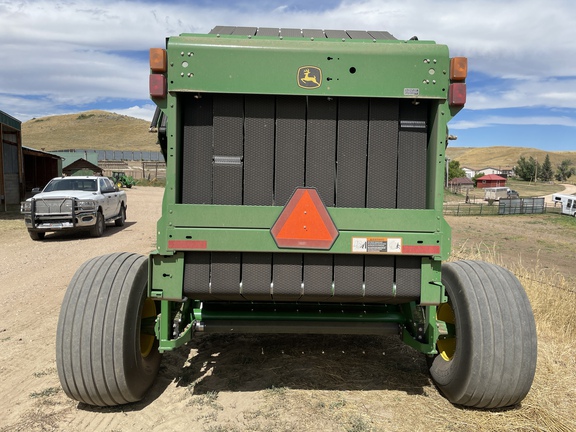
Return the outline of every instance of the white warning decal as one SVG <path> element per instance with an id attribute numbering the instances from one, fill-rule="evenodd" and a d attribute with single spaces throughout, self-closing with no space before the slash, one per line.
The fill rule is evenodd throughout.
<path id="1" fill-rule="evenodd" d="M 370 238 L 362 237 L 352 237 L 352 253 L 387 253 L 398 254 L 402 253 L 402 238 L 394 238 L 374 237 Z"/>

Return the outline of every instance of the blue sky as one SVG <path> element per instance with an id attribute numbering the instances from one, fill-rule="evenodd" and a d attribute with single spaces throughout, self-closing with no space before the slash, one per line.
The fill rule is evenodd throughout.
<path id="1" fill-rule="evenodd" d="M 449 45 L 452 56 L 465 56 L 469 58 L 468 97 L 466 108 L 451 122 L 451 132 L 459 137 L 451 145 L 461 147 L 507 146 L 530 147 L 553 151 L 560 150 L 576 151 L 576 17 L 573 0 L 435 0 L 414 0 L 276 1 L 253 0 L 220 2 L 208 0 L 184 1 L 118 0 L 0 0 L 0 109 L 23 121 L 36 117 L 100 109 L 150 120 L 154 107 L 148 97 L 148 48 L 164 46 L 165 37 L 182 33 L 206 33 L 216 25 L 364 30 L 386 30 L 399 39 L 408 39 L 416 34 L 421 40 L 430 40 Z"/>

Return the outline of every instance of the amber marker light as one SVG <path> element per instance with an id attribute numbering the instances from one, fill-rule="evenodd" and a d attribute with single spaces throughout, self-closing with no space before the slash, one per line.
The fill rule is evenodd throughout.
<path id="1" fill-rule="evenodd" d="M 153 73 L 162 73 L 166 72 L 167 68 L 167 57 L 166 50 L 161 48 L 151 48 L 149 54 L 150 68 Z"/>
<path id="2" fill-rule="evenodd" d="M 464 81 L 467 76 L 467 57 L 455 57 L 450 60 L 450 80 L 455 81 Z"/>

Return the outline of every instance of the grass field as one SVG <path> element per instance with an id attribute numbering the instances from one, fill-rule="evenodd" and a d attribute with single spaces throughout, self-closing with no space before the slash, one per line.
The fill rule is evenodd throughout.
<path id="1" fill-rule="evenodd" d="M 569 159 L 576 165 L 576 151 L 568 152 L 549 152 L 542 150 L 531 148 L 499 146 L 477 148 L 455 147 L 447 146 L 446 154 L 450 159 L 459 161 L 461 167 L 466 167 L 476 169 L 480 169 L 489 167 L 497 169 L 510 168 L 516 165 L 519 158 L 523 156 L 527 159 L 531 156 L 541 163 L 545 160 L 546 155 L 549 154 L 550 160 L 554 169 L 563 159 Z"/>

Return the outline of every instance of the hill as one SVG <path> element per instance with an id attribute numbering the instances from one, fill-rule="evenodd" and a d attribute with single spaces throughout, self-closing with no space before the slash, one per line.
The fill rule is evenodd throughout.
<path id="1" fill-rule="evenodd" d="M 545 160 L 546 154 L 550 154 L 549 155 L 553 168 L 560 164 L 562 160 L 569 159 L 576 166 L 576 151 L 570 152 L 566 151 L 562 152 L 554 152 L 531 148 L 498 146 L 479 148 L 453 147 L 449 146 L 446 151 L 447 157 L 453 160 L 459 161 L 461 167 L 468 167 L 474 169 L 479 169 L 488 167 L 499 168 L 510 168 L 516 165 L 519 158 L 523 156 L 527 159 L 531 156 L 541 163 Z"/>
<path id="2" fill-rule="evenodd" d="M 156 134 L 149 132 L 149 122 L 140 119 L 105 111 L 94 110 L 73 114 L 43 117 L 30 120 L 22 124 L 22 138 L 24 146 L 51 151 L 69 149 L 118 150 L 141 151 L 160 151 Z M 449 158 L 460 161 L 460 165 L 476 169 L 488 167 L 500 168 L 511 167 L 515 165 L 520 156 L 537 158 L 538 162 L 543 162 L 547 152 L 554 167 L 565 159 L 570 159 L 576 165 L 576 152 L 549 152 L 539 149 L 516 147 L 490 147 L 478 148 L 452 147 L 448 146 L 446 154 Z"/>
<path id="3" fill-rule="evenodd" d="M 22 124 L 22 142 L 24 146 L 47 151 L 70 149 L 117 150 L 140 151 L 160 151 L 160 147 L 156 144 L 158 135 L 149 132 L 149 122 L 140 119 L 105 111 L 93 110 L 80 113 L 45 117 L 32 119 Z"/>

